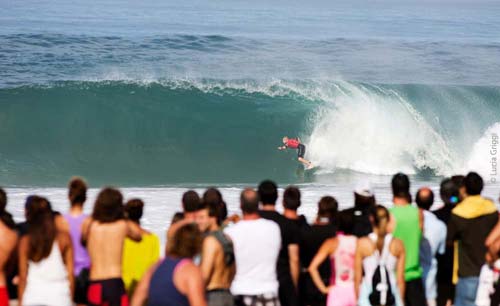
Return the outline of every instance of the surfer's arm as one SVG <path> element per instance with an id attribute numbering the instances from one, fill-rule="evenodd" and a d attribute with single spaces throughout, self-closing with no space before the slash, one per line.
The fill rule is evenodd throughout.
<path id="1" fill-rule="evenodd" d="M 287 149 L 287 146 L 285 145 L 284 146 L 280 146 L 279 145 L 278 150 L 283 150 Z"/>

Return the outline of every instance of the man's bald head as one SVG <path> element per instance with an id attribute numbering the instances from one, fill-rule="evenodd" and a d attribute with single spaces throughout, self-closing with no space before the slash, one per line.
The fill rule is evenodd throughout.
<path id="1" fill-rule="evenodd" d="M 240 198 L 240 206 L 243 213 L 244 214 L 251 214 L 256 213 L 258 212 L 259 198 L 258 194 L 254 189 L 250 188 L 247 188 L 242 191 Z"/>
<path id="2" fill-rule="evenodd" d="M 418 190 L 416 197 L 416 202 L 419 208 L 426 210 L 428 210 L 432 207 L 434 200 L 434 195 L 431 189 L 427 187 L 423 187 Z"/>

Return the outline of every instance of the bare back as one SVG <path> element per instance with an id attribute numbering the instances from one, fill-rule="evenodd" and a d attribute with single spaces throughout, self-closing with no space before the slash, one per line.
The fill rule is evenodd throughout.
<path id="1" fill-rule="evenodd" d="M 6 263 L 8 262 L 11 255 L 17 244 L 18 238 L 16 232 L 8 227 L 2 222 L 0 220 L 0 280 L 0 287 L 4 287 L 6 283 L 4 272 Z"/>
<path id="2" fill-rule="evenodd" d="M 207 257 L 202 258 L 202 268 L 207 290 L 220 289 L 229 289 L 235 274 L 235 265 L 234 263 L 229 266 L 226 265 L 222 246 L 216 238 L 212 236 L 207 236 L 204 241 L 202 253 Z M 208 260 L 210 262 L 203 262 L 204 260 Z"/>
<path id="3" fill-rule="evenodd" d="M 127 236 L 127 221 L 121 220 L 109 223 L 102 223 L 89 219 L 88 222 L 84 222 L 82 226 L 84 237 L 87 241 L 87 248 L 92 263 L 90 273 L 90 280 L 98 280 L 114 278 L 121 278 L 122 254 L 124 241 Z"/>

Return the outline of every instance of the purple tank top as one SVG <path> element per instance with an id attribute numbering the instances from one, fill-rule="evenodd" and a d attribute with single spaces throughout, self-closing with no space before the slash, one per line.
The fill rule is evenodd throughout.
<path id="1" fill-rule="evenodd" d="M 70 234 L 72 242 L 74 254 L 74 274 L 77 275 L 81 272 L 82 269 L 90 267 L 90 259 L 87 250 L 82 246 L 81 241 L 81 226 L 87 215 L 83 214 L 77 217 L 67 214 L 63 215 L 69 224 L 70 230 Z"/>

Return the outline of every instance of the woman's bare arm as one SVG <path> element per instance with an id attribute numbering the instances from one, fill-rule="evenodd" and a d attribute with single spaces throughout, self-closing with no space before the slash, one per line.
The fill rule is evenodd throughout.
<path id="1" fill-rule="evenodd" d="M 148 295 L 149 289 L 150 284 L 153 273 L 155 272 L 158 267 L 160 263 L 160 261 L 154 265 L 145 273 L 136 287 L 134 291 L 134 293 L 131 300 L 130 306 L 144 306 L 146 303 Z"/>
<path id="2" fill-rule="evenodd" d="M 404 277 L 405 265 L 405 251 L 404 246 L 401 240 L 394 238 L 393 243 L 397 244 L 396 245 L 397 253 L 398 254 L 397 259 L 397 267 L 396 272 L 397 284 L 400 291 L 400 295 L 402 299 L 405 295 L 405 281 Z"/>
<path id="3" fill-rule="evenodd" d="M 366 243 L 365 238 L 362 238 L 357 241 L 354 264 L 354 281 L 356 298 L 360 297 L 359 296 L 360 290 L 360 286 L 362 281 L 363 273 L 363 269 L 362 262 L 363 260 L 364 246 Z"/>
<path id="4" fill-rule="evenodd" d="M 205 286 L 202 275 L 201 271 L 194 263 L 190 262 L 180 267 L 174 276 L 174 284 L 179 286 L 178 290 L 182 293 L 185 294 L 189 302 L 190 306 L 208 306 L 205 297 Z"/>
<path id="5" fill-rule="evenodd" d="M 26 287 L 27 276 L 28 270 L 28 262 L 29 240 L 29 236 L 24 236 L 21 240 L 19 246 L 19 274 L 18 295 L 18 299 L 19 305 L 23 305 L 22 302 L 23 295 Z"/>

